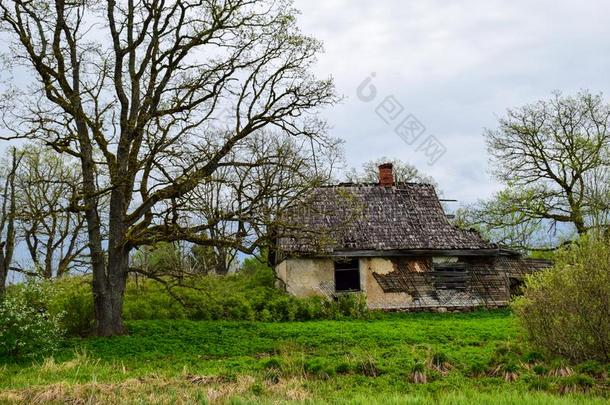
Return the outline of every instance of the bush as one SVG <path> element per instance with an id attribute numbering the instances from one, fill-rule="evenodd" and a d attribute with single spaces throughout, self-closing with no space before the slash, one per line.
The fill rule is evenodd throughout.
<path id="1" fill-rule="evenodd" d="M 0 300 L 0 357 L 18 358 L 35 358 L 50 354 L 59 347 L 63 335 L 60 325 L 60 315 L 51 315 L 44 304 L 46 294 L 44 286 L 38 283 L 29 282 L 19 288 L 12 289 Z"/>
<path id="2" fill-rule="evenodd" d="M 598 362 L 594 360 L 590 360 L 577 366 L 577 371 L 581 373 L 596 377 L 603 377 L 605 373 L 605 369 L 603 365 Z"/>
<path id="3" fill-rule="evenodd" d="M 606 239 L 590 237 L 583 237 L 576 243 L 558 252 L 555 264 L 551 269 L 534 274 L 527 279 L 524 294 L 513 303 L 513 307 L 526 331 L 532 344 L 550 355 L 564 357 L 576 362 L 589 360 L 610 361 L 610 242 Z"/>
<path id="4" fill-rule="evenodd" d="M 257 261 L 250 259 L 245 262 L 243 270 L 237 274 L 224 276 L 208 275 L 183 279 L 182 285 L 173 287 L 170 294 L 164 285 L 156 281 L 141 279 L 128 281 L 124 306 L 124 320 L 170 319 L 211 320 L 255 320 L 267 322 L 302 321 L 317 319 L 340 319 L 349 318 L 364 319 L 370 316 L 364 297 L 359 294 L 340 295 L 337 300 L 328 300 L 321 297 L 310 297 L 302 298 L 291 296 L 276 288 L 273 270 Z"/>
<path id="5" fill-rule="evenodd" d="M 194 277 L 185 277 L 179 285 L 175 285 L 168 290 L 167 286 L 157 281 L 141 278 L 129 278 L 126 289 L 123 312 L 124 320 L 182 319 L 197 320 L 237 320 L 274 322 L 287 321 L 303 321 L 317 319 L 364 319 L 370 317 L 364 297 L 359 294 L 342 295 L 336 300 L 328 300 L 322 297 L 300 298 L 288 295 L 274 286 L 275 278 L 272 269 L 251 258 L 245 262 L 243 270 L 239 273 L 225 276 L 205 275 Z M 71 335 L 85 335 L 93 328 L 94 311 L 91 287 L 91 278 L 87 276 L 77 276 L 44 283 L 50 287 L 45 299 L 47 305 L 51 314 L 65 313 L 61 320 L 62 327 Z"/>
<path id="6" fill-rule="evenodd" d="M 573 376 L 564 377 L 559 380 L 558 384 L 559 392 L 562 394 L 566 394 L 586 392 L 595 385 L 595 380 L 589 376 L 583 375 L 571 375 Z"/>
<path id="7" fill-rule="evenodd" d="M 85 335 L 90 333 L 94 326 L 94 309 L 91 282 L 91 277 L 66 277 L 54 282 L 43 282 L 47 287 L 43 299 L 48 310 L 52 316 L 57 316 L 61 314 L 60 321 L 61 328 L 69 335 Z"/>

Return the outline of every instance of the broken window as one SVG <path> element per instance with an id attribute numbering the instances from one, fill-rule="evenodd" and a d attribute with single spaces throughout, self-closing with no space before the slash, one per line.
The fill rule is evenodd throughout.
<path id="1" fill-rule="evenodd" d="M 335 291 L 360 291 L 360 281 L 359 260 L 357 259 L 350 259 L 336 260 L 334 264 L 335 274 Z"/>
<path id="2" fill-rule="evenodd" d="M 523 280 L 511 277 L 509 279 L 509 283 L 510 295 L 513 296 L 518 296 L 523 294 L 523 290 L 524 282 Z"/>
<path id="3" fill-rule="evenodd" d="M 434 264 L 433 277 L 435 289 L 465 289 L 469 280 L 469 274 L 466 268 L 466 265 L 462 263 L 448 263 L 442 264 Z"/>

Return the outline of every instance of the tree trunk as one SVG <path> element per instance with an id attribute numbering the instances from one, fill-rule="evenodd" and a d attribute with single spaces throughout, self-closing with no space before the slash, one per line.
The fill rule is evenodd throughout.
<path id="1" fill-rule="evenodd" d="M 105 287 L 102 292 L 94 291 L 94 303 L 96 315 L 96 335 L 109 337 L 112 336 L 123 335 L 125 331 L 122 318 L 123 294 L 124 288 L 120 289 L 116 289 Z M 107 284 L 116 283 L 122 283 L 124 286 L 124 281 L 120 280 L 115 280 Z M 100 291 L 100 288 L 95 289 Z"/>
<path id="2" fill-rule="evenodd" d="M 216 259 L 216 267 L 215 271 L 217 275 L 222 275 L 224 276 L 228 274 L 227 257 L 227 256 L 226 252 L 224 248 L 220 248 L 217 250 Z"/>
<path id="3" fill-rule="evenodd" d="M 104 272 L 94 273 L 94 300 L 96 312 L 97 328 L 97 335 L 105 336 L 123 335 L 126 331 L 123 324 L 122 313 L 124 296 L 129 266 L 129 253 L 130 249 L 127 244 L 125 238 L 126 229 L 125 220 L 127 203 L 126 194 L 123 187 L 118 187 L 112 191 L 110 198 L 109 215 L 108 252 L 107 265 Z"/>
<path id="4" fill-rule="evenodd" d="M 588 227 L 586 226 L 581 204 L 580 203 L 581 198 L 577 201 L 571 188 L 565 190 L 569 206 L 570 206 L 572 221 L 579 235 L 583 235 L 588 231 Z"/>
<path id="5" fill-rule="evenodd" d="M 0 298 L 3 294 L 4 295 L 8 273 L 8 269 L 4 267 L 4 259 L 3 254 L 0 254 Z"/>
<path id="6" fill-rule="evenodd" d="M 107 270 L 102 278 L 94 276 L 93 286 L 96 321 L 96 334 L 99 336 L 112 336 L 124 334 L 126 331 L 123 324 L 122 314 L 124 293 L 127 279 L 128 269 L 128 251 L 117 251 L 112 254 L 109 251 Z"/>

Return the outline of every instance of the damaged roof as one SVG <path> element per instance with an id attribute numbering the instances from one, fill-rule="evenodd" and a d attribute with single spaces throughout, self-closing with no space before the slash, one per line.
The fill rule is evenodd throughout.
<path id="1" fill-rule="evenodd" d="M 383 187 L 376 184 L 346 184 L 317 188 L 307 201 L 289 211 L 285 217 L 283 229 L 278 240 L 278 250 L 287 253 L 309 254 L 356 250 L 386 251 L 425 250 L 463 250 L 494 249 L 498 247 L 483 240 L 478 233 L 457 228 L 450 223 L 445 214 L 433 186 L 428 184 L 410 183 L 403 183 L 390 187 Z"/>

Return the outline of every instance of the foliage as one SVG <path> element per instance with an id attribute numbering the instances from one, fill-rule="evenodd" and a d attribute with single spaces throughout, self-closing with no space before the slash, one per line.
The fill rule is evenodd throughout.
<path id="1" fill-rule="evenodd" d="M 491 157 L 496 178 L 508 187 L 500 196 L 495 221 L 509 221 L 507 225 L 520 225 L 530 222 L 536 223 L 542 220 L 554 225 L 563 224 L 569 226 L 580 234 L 584 234 L 590 227 L 607 225 L 610 211 L 610 189 L 608 185 L 610 177 L 610 106 L 601 94 L 593 94 L 583 91 L 571 96 L 565 96 L 557 92 L 551 98 L 521 107 L 508 110 L 505 117 L 499 118 L 498 129 L 486 130 L 487 146 Z M 520 214 L 511 216 L 511 212 Z"/>
<path id="2" fill-rule="evenodd" d="M 52 359 L 32 364 L 8 364 L 0 368 L 0 399 L 31 404 L 35 398 L 44 398 L 48 401 L 98 402 L 119 403 L 281 403 L 288 401 L 319 403 L 395 403 L 448 404 L 495 403 L 499 404 L 586 403 L 608 403 L 609 387 L 605 376 L 586 372 L 591 366 L 575 367 L 580 374 L 574 378 L 540 375 L 518 360 L 528 349 L 519 342 L 519 330 L 510 311 L 503 310 L 444 314 L 421 313 L 411 314 L 385 314 L 374 320 L 353 320 L 268 323 L 264 322 L 164 320 L 148 321 L 127 321 L 130 335 L 110 339 L 102 338 L 73 339 Z M 445 375 L 429 368 L 441 360 L 454 366 Z M 426 383 L 414 384 L 411 378 L 415 371 L 426 376 Z M 506 381 L 505 374 L 517 374 L 516 380 Z M 496 365 L 502 367 L 497 376 L 490 375 Z M 501 351 L 506 359 L 495 363 Z M 583 373 L 594 379 L 593 387 L 590 379 L 582 378 Z M 543 363 L 550 370 L 551 363 Z"/>
<path id="3" fill-rule="evenodd" d="M 544 226 L 544 221 L 538 219 L 534 220 L 519 211 L 517 206 L 513 204 L 511 198 L 515 196 L 512 190 L 504 190 L 497 193 L 489 200 L 481 200 L 469 205 L 460 207 L 455 213 L 454 224 L 463 229 L 473 229 L 482 235 L 485 239 L 510 248 L 525 251 L 535 248 L 543 248 L 551 244 L 554 240 L 550 240 L 549 235 Z M 536 195 L 531 195 L 526 198 L 535 199 Z"/>
<path id="4" fill-rule="evenodd" d="M 30 282 L 18 289 L 14 289 L 6 293 L 4 297 L 0 299 L 0 357 L 21 358 L 32 358 L 45 356 L 56 350 L 61 342 L 63 333 L 60 327 L 60 315 L 51 315 L 45 306 L 44 301 L 45 292 L 43 286 L 38 283 Z"/>
<path id="5" fill-rule="evenodd" d="M 126 320 L 147 319 L 233 320 L 286 321 L 320 319 L 362 318 L 369 316 L 362 296 L 342 296 L 336 301 L 329 301 L 319 297 L 299 298 L 285 294 L 274 286 L 275 280 L 272 269 L 264 265 L 256 263 L 252 259 L 246 263 L 243 271 L 236 274 L 224 276 L 206 275 L 184 279 L 179 285 L 162 283 L 143 279 L 129 281 L 124 306 L 124 316 Z"/>
<path id="6" fill-rule="evenodd" d="M 62 277 L 73 270 L 86 268 L 87 258 L 84 252 L 87 248 L 85 232 L 85 219 L 78 210 L 68 209 L 73 201 L 76 188 L 82 176 L 75 160 L 49 150 L 37 144 L 24 144 L 18 151 L 22 159 L 16 174 L 16 197 L 19 210 L 16 217 L 21 237 L 27 250 L 32 269 L 26 272 L 46 278 Z"/>
<path id="7" fill-rule="evenodd" d="M 610 362 L 610 244 L 608 240 L 600 237 L 587 236 L 557 252 L 554 268 L 535 274 L 527 280 L 523 296 L 514 303 L 514 307 L 533 344 L 551 355 L 562 356 L 575 361 L 596 360 Z"/>
<path id="8" fill-rule="evenodd" d="M 254 252 L 262 242 L 257 230 L 270 229 L 278 209 L 303 191 L 289 186 L 299 177 L 308 181 L 318 170 L 318 156 L 338 144 L 327 135 L 327 125 L 319 115 L 321 109 L 339 102 L 332 78 L 318 79 L 313 72 L 322 43 L 302 33 L 296 23 L 297 12 L 289 0 L 191 1 L 172 2 L 107 2 L 103 14 L 95 1 L 57 2 L 53 8 L 46 2 L 0 2 L 0 22 L 10 55 L 31 73 L 30 80 L 15 84 L 0 102 L 4 139 L 37 139 L 55 153 L 78 157 L 81 172 L 70 199 L 70 208 L 82 211 L 87 223 L 87 244 L 92 268 L 97 333 L 103 337 L 124 334 L 121 306 L 131 250 L 161 242 L 187 241 L 222 248 L 229 246 L 243 252 Z M 286 154 L 288 144 L 274 143 L 279 137 L 294 143 L 293 154 Z M 230 178 L 222 175 L 223 168 L 234 173 Z M 202 200 L 201 195 L 217 201 Z"/>
<path id="9" fill-rule="evenodd" d="M 56 281 L 48 281 L 44 284 L 48 286 L 46 295 L 44 299 L 49 312 L 55 316 L 61 314 L 60 323 L 61 327 L 69 335 L 87 335 L 92 332 L 94 325 L 94 310 L 91 286 L 91 277 L 87 276 L 64 277 Z"/>
<path id="10" fill-rule="evenodd" d="M 610 132 L 607 128 L 610 121 L 610 105 L 600 96 L 584 91 L 572 96 L 564 96 L 556 92 L 551 98 L 521 107 L 508 110 L 505 116 L 500 118 L 496 129 L 486 130 L 486 139 L 495 177 L 506 187 L 487 200 L 481 200 L 459 209 L 456 213 L 456 224 L 467 229 L 474 228 L 487 239 L 502 245 L 524 251 L 553 247 L 591 229 L 607 227 L 610 216 Z"/>
<path id="11" fill-rule="evenodd" d="M 288 295 L 275 287 L 275 277 L 272 269 L 257 259 L 252 258 L 245 260 L 242 271 L 227 276 L 201 275 L 185 277 L 178 283 L 171 279 L 159 281 L 134 276 L 129 279 L 126 288 L 123 315 L 126 320 L 181 319 L 200 320 L 239 320 L 275 322 L 286 321 L 302 321 L 316 319 L 366 319 L 373 316 L 368 310 L 363 296 L 355 294 L 343 295 L 333 302 L 320 297 L 300 298 Z M 44 303 L 52 314 L 64 313 L 61 322 L 62 326 L 70 335 L 86 335 L 92 331 L 94 314 L 90 276 L 68 277 L 43 284 L 54 287 L 49 289 Z"/>

